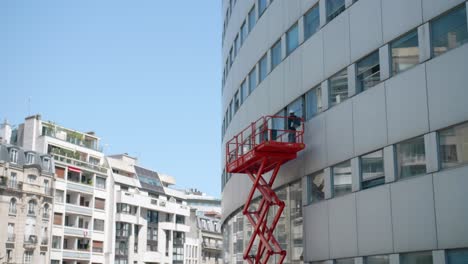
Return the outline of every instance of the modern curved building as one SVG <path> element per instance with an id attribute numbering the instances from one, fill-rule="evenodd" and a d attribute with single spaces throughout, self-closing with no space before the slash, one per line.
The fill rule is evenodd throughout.
<path id="1" fill-rule="evenodd" d="M 286 115 L 291 109 L 305 120 L 305 149 L 297 159 L 286 164 L 279 173 L 276 188 L 278 194 L 286 203 L 286 208 L 275 232 L 280 244 L 289 251 L 285 263 L 425 263 L 468 263 L 468 2 L 460 0 L 223 0 L 224 29 L 223 33 L 222 134 L 222 154 L 228 140 L 263 115 Z M 222 172 L 222 223 L 224 239 L 224 258 L 226 263 L 243 263 L 242 253 L 253 230 L 240 212 L 252 184 L 247 176 Z M 281 129 L 285 124 L 273 124 Z"/>

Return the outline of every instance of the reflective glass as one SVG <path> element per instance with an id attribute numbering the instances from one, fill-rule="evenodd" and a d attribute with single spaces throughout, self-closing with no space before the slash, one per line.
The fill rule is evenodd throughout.
<path id="1" fill-rule="evenodd" d="M 342 163 L 336 165 L 332 167 L 333 181 L 333 193 L 335 197 L 347 194 L 347 193 L 351 193 L 352 189 L 352 183 L 351 164 L 349 160 Z"/>
<path id="2" fill-rule="evenodd" d="M 312 175 L 309 175 L 307 179 L 308 183 L 308 196 L 307 194 L 308 199 L 308 203 L 314 203 L 319 201 L 324 200 L 324 175 L 323 170 Z"/>
<path id="3" fill-rule="evenodd" d="M 249 74 L 249 94 L 253 92 L 254 88 L 255 89 L 257 85 L 256 70 L 256 69 L 255 66 Z"/>
<path id="4" fill-rule="evenodd" d="M 369 88 L 374 86 L 380 82 L 380 73 L 379 54 L 378 50 L 363 59 L 356 64 L 357 70 L 357 89 L 361 92 L 366 90 Z"/>
<path id="5" fill-rule="evenodd" d="M 426 163 L 425 152 L 424 137 L 421 136 L 401 143 L 397 144 L 397 152 L 398 172 L 400 178 L 405 178 L 426 173 Z"/>
<path id="6" fill-rule="evenodd" d="M 327 0 L 326 5 L 327 22 L 331 21 L 331 20 L 337 16 L 342 12 L 345 10 L 345 0 Z"/>
<path id="7" fill-rule="evenodd" d="M 468 35 L 466 9 L 465 3 L 458 8 L 440 17 L 435 20 L 430 24 L 431 28 L 431 42 L 432 52 L 433 56 L 437 56 L 442 54 L 450 50 L 462 45 L 468 41 Z"/>
<path id="8" fill-rule="evenodd" d="M 442 168 L 446 168 L 468 163 L 468 123 L 463 124 L 439 131 L 439 155 Z"/>
<path id="9" fill-rule="evenodd" d="M 446 250 L 446 254 L 447 258 L 446 264 L 464 264 L 468 263 L 468 248 L 463 248 L 465 249 L 460 249 Z"/>
<path id="10" fill-rule="evenodd" d="M 334 263 L 335 264 L 354 264 L 354 258 L 349 258 L 345 259 L 336 259 Z"/>
<path id="11" fill-rule="evenodd" d="M 306 93 L 305 97 L 306 113 L 306 119 L 308 120 L 314 116 L 318 113 L 321 112 L 322 108 L 321 87 L 317 86 Z"/>
<path id="12" fill-rule="evenodd" d="M 248 16 L 249 26 L 249 32 L 251 32 L 256 23 L 256 18 L 255 9 L 255 5 L 249 12 Z"/>
<path id="13" fill-rule="evenodd" d="M 275 43 L 271 49 L 271 71 L 279 64 L 281 63 L 281 39 Z"/>
<path id="14" fill-rule="evenodd" d="M 293 51 L 296 49 L 299 44 L 298 27 L 297 23 L 291 27 L 286 34 L 286 41 L 287 55 L 288 55 Z"/>
<path id="15" fill-rule="evenodd" d="M 317 4 L 308 11 L 304 16 L 304 39 L 306 40 L 310 37 L 316 32 L 318 31 L 320 25 L 319 16 L 319 8 L 318 4 Z"/>
<path id="16" fill-rule="evenodd" d="M 369 256 L 365 258 L 365 264 L 390 264 L 388 255 L 381 255 L 379 256 Z"/>
<path id="17" fill-rule="evenodd" d="M 416 252 L 412 253 L 400 254 L 400 264 L 432 264 L 433 262 L 432 253 L 431 251 L 427 251 L 425 252 Z"/>
<path id="18" fill-rule="evenodd" d="M 249 93 L 246 81 L 244 80 L 241 85 L 241 104 L 243 104 L 246 100 L 249 94 Z"/>
<path id="19" fill-rule="evenodd" d="M 406 70 L 418 64 L 419 62 L 419 55 L 418 38 L 417 29 L 411 32 L 394 41 L 390 44 L 392 59 L 392 74 L 394 75 L 398 73 Z"/>
<path id="20" fill-rule="evenodd" d="M 259 83 L 263 81 L 266 77 L 268 73 L 267 55 L 265 54 L 261 59 L 259 63 Z"/>
<path id="21" fill-rule="evenodd" d="M 245 41 L 247 37 L 247 33 L 248 35 L 247 29 L 246 22 L 244 21 L 241 27 L 240 32 L 240 45 L 242 45 Z"/>
<path id="22" fill-rule="evenodd" d="M 259 13 L 259 17 L 261 16 L 266 9 L 267 5 L 267 0 L 258 0 Z"/>
<path id="23" fill-rule="evenodd" d="M 348 98 L 348 86 L 347 69 L 345 69 L 331 77 L 329 81 L 330 89 L 330 100 L 331 106 L 332 106 L 336 105 L 342 102 Z"/>
<path id="24" fill-rule="evenodd" d="M 361 170 L 362 184 L 362 188 L 365 189 L 379 185 L 386 183 L 385 182 L 384 173 L 384 169 L 383 152 L 384 151 L 380 150 L 366 155 L 361 156 Z"/>

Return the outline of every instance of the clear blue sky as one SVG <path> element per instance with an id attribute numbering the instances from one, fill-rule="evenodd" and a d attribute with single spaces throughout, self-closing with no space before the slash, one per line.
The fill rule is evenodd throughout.
<path id="1" fill-rule="evenodd" d="M 7 118 L 14 124 L 21 123 L 28 114 L 28 98 L 31 98 L 30 114 L 40 113 L 45 120 L 51 120 L 61 125 L 82 131 L 95 131 L 106 148 L 106 154 L 128 153 L 138 157 L 140 165 L 172 175 L 176 178 L 178 188 L 196 187 L 212 195 L 220 196 L 220 136 L 221 30 L 222 26 L 220 0 L 197 1 L 117 0 L 81 0 L 77 1 L 49 0 L 6 0 L 0 2 L 0 119 Z"/>

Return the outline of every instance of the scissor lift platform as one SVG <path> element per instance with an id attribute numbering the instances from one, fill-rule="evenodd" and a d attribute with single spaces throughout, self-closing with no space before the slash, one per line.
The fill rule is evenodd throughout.
<path id="1" fill-rule="evenodd" d="M 243 258 L 250 263 L 267 263 L 272 255 L 279 255 L 278 263 L 282 264 L 287 252 L 281 248 L 273 233 L 285 206 L 284 202 L 279 199 L 272 188 L 281 165 L 296 158 L 298 152 L 305 148 L 303 141 L 304 129 L 303 120 L 295 116 L 265 116 L 254 122 L 230 140 L 226 146 L 226 169 L 228 173 L 247 174 L 254 182 L 242 212 L 252 224 L 253 232 L 247 248 L 245 248 Z M 261 192 L 261 199 L 257 208 L 252 209 L 253 194 L 257 191 Z M 273 205 L 279 207 L 271 222 L 267 218 L 269 210 Z M 268 181 L 262 176 L 269 171 L 274 171 Z M 258 244 L 255 254 L 250 254 L 256 239 Z"/>

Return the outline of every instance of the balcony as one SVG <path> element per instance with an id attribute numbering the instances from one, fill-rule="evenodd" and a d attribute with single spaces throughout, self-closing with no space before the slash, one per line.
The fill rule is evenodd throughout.
<path id="1" fill-rule="evenodd" d="M 88 229 L 78 228 L 69 226 L 65 226 L 64 229 L 64 234 L 66 235 L 82 237 L 91 237 L 92 235 L 92 231 Z"/>
<path id="2" fill-rule="evenodd" d="M 1 176 L 0 179 L 0 188 L 6 189 L 7 190 L 18 191 L 22 191 L 23 189 L 23 183 L 21 182 L 8 180 L 7 177 L 3 176 Z"/>
<path id="3" fill-rule="evenodd" d="M 89 260 L 91 256 L 92 255 L 88 252 L 82 252 L 71 250 L 63 250 L 63 258 L 70 259 L 84 259 Z"/>
<path id="4" fill-rule="evenodd" d="M 220 250 L 222 250 L 222 245 L 215 243 L 209 243 L 203 242 L 202 245 L 203 249 Z"/>
<path id="5" fill-rule="evenodd" d="M 33 235 L 28 236 L 30 237 L 25 237 L 24 245 L 23 245 L 25 249 L 32 249 L 36 248 L 37 242 L 37 236 Z"/>
<path id="6" fill-rule="evenodd" d="M 78 214 L 92 215 L 93 211 L 94 210 L 90 207 L 81 206 L 70 204 L 67 203 L 65 209 L 68 212 Z"/>
<path id="7" fill-rule="evenodd" d="M 51 153 L 54 159 L 55 160 L 60 162 L 65 163 L 82 168 L 86 169 L 105 174 L 107 174 L 107 168 L 97 165 L 76 159 L 65 156 L 55 153 Z"/>
<path id="8" fill-rule="evenodd" d="M 102 147 L 98 145 L 98 140 L 95 138 L 90 136 L 90 134 L 83 133 L 72 131 L 67 129 L 61 128 L 52 124 L 46 124 L 44 123 L 42 131 L 42 136 L 46 136 L 54 138 L 71 143 L 72 144 L 80 146 L 97 151 L 102 152 Z"/>

